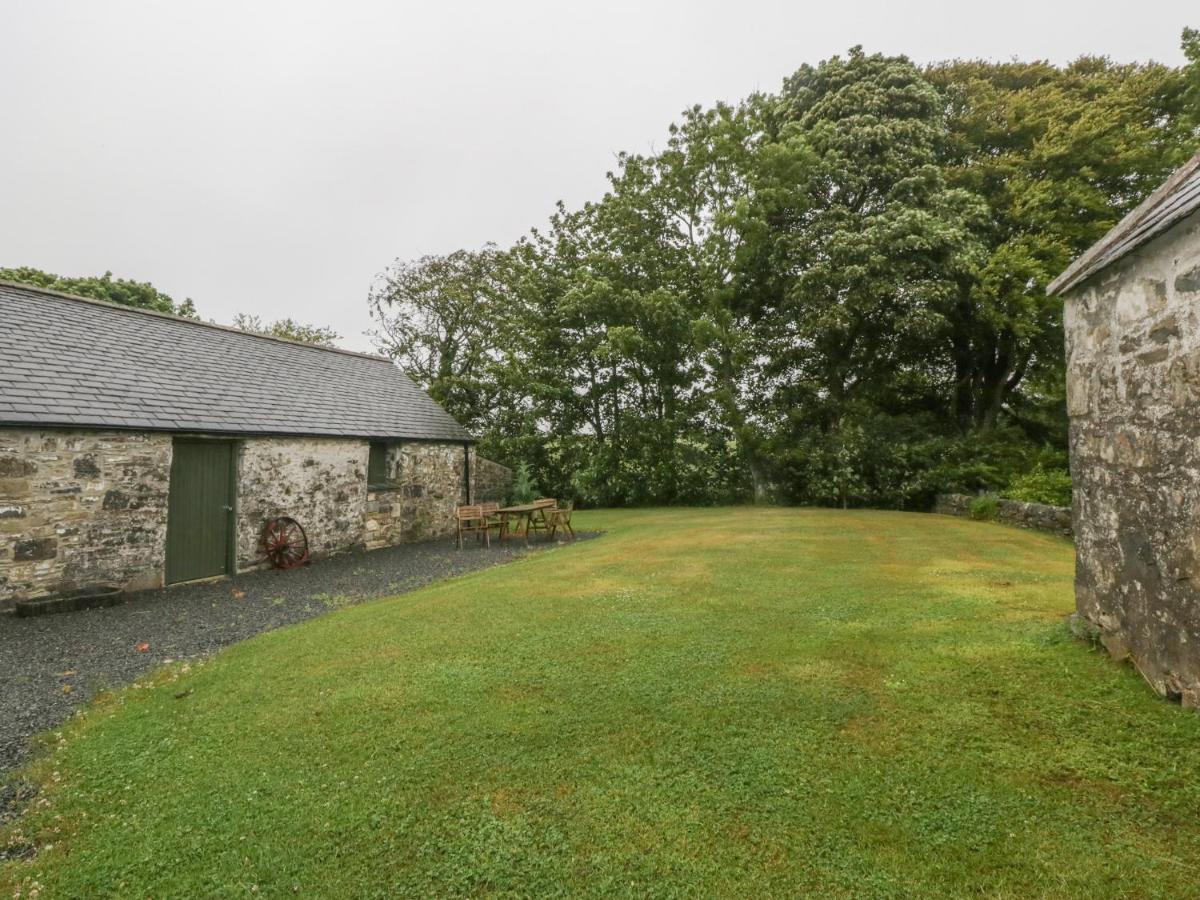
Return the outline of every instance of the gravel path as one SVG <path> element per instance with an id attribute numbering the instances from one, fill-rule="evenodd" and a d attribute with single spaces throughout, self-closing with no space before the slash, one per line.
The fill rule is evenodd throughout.
<path id="1" fill-rule="evenodd" d="M 347 603 L 408 592 L 436 580 L 492 566 L 550 546 L 535 539 L 528 551 L 515 541 L 493 544 L 490 550 L 470 544 L 460 553 L 449 540 L 404 545 L 365 553 L 342 554 L 298 570 L 254 572 L 222 580 L 142 593 L 115 607 L 28 618 L 0 614 L 0 775 L 20 763 L 27 753 L 29 737 L 58 725 L 97 691 L 124 685 L 163 662 L 200 656 L 268 630 L 317 616 Z"/>

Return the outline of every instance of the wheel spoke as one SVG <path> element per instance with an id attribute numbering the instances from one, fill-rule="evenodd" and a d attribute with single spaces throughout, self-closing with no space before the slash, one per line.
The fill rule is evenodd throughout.
<path id="1" fill-rule="evenodd" d="M 264 554 L 274 567 L 284 569 L 297 567 L 308 560 L 308 546 L 306 533 L 298 521 L 290 517 L 278 517 L 267 522 L 264 527 L 261 545 Z"/>

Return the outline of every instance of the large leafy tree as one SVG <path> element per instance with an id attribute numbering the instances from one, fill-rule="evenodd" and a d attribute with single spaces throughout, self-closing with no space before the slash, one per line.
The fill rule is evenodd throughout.
<path id="1" fill-rule="evenodd" d="M 696 361 L 689 374 L 703 403 L 697 411 L 701 420 L 716 427 L 736 451 L 756 501 L 766 496 L 770 469 L 765 450 L 772 418 L 765 414 L 763 297 L 750 280 L 741 276 L 765 230 L 765 209 L 778 213 L 789 203 L 804 203 L 805 171 L 785 149 L 765 160 L 764 98 L 756 96 L 737 106 L 720 104 L 711 109 L 691 108 L 671 131 L 666 147 L 653 158 L 627 158 L 616 196 L 627 196 L 629 181 L 661 221 L 661 243 L 671 249 L 682 310 L 686 310 Z"/>
<path id="2" fill-rule="evenodd" d="M 904 405 L 929 393 L 929 363 L 946 325 L 943 308 L 956 280 L 979 264 L 981 249 L 971 228 L 983 215 L 977 197 L 949 185 L 939 165 L 939 151 L 947 135 L 940 95 L 906 58 L 865 54 L 856 47 L 846 59 L 834 58 L 816 67 L 804 67 L 786 82 L 775 116 L 779 138 L 802 142 L 811 152 L 809 211 L 789 226 L 773 231 L 781 292 L 773 365 L 783 380 L 788 405 L 815 397 L 821 408 L 821 425 L 831 427 L 856 401 Z"/>
<path id="3" fill-rule="evenodd" d="M 848 56 L 801 68 L 786 84 L 767 116 L 772 149 L 791 148 L 786 156 L 804 161 L 806 197 L 788 204 L 786 216 L 768 213 L 747 278 L 761 285 L 767 338 L 765 349 L 777 429 L 773 454 L 781 487 L 788 496 L 821 502 L 896 502 L 878 493 L 878 470 L 889 469 L 888 482 L 902 481 L 909 472 L 880 458 L 880 440 L 898 454 L 900 440 L 887 438 L 876 420 L 890 418 L 898 423 L 892 432 L 909 431 L 901 417 L 926 416 L 935 430 L 939 406 L 937 346 L 948 325 L 943 309 L 957 279 L 979 265 L 982 249 L 972 230 L 984 210 L 976 197 L 947 183 L 938 158 L 948 131 L 939 95 L 907 58 L 866 54 L 856 47 Z"/>
<path id="4" fill-rule="evenodd" d="M 953 411 L 962 430 L 993 425 L 1006 413 L 1034 426 L 1039 433 L 1062 429 L 1063 415 L 1051 416 L 1059 424 L 1048 427 L 1044 406 L 1056 407 L 1061 399 L 1061 302 L 1044 294 L 1049 281 L 1161 182 L 1191 152 L 1185 81 L 1178 71 L 1162 65 L 1119 65 L 1103 58 L 1083 58 L 1062 69 L 1043 63 L 952 62 L 932 67 L 925 74 L 942 96 L 950 134 L 941 159 L 947 179 L 985 201 L 988 214 L 973 229 L 988 251 L 980 267 L 960 278 L 946 313 L 951 325 L 947 338 L 953 369 Z"/>
<path id="5" fill-rule="evenodd" d="M 197 314 L 193 301 L 189 298 L 177 303 L 168 295 L 156 289 L 151 283 L 113 277 L 111 272 L 105 272 L 103 276 L 60 276 L 30 267 L 0 268 L 0 280 L 6 280 L 64 292 L 123 305 L 194 318 Z"/>
<path id="6" fill-rule="evenodd" d="M 611 295 L 619 297 L 621 318 L 607 333 L 606 351 L 625 362 L 642 429 L 641 452 L 655 455 L 663 463 L 657 481 L 672 499 L 685 495 L 698 458 L 708 456 L 708 469 L 730 452 L 741 461 L 742 474 L 759 497 L 765 492 L 766 474 L 761 423 L 755 416 L 753 389 L 757 374 L 754 333 L 754 300 L 736 282 L 737 259 L 745 244 L 747 200 L 754 195 L 755 156 L 763 134 L 756 100 L 735 107 L 691 108 L 671 131 L 665 149 L 652 156 L 622 154 L 606 198 L 594 208 L 596 232 L 589 268 L 603 277 Z M 726 491 L 732 473 L 722 472 L 715 493 Z"/>
<path id="7" fill-rule="evenodd" d="M 508 463 L 530 462 L 542 489 L 598 503 L 712 502 L 780 495 L 806 502 L 910 506 L 938 489 L 999 487 L 1030 467 L 1062 465 L 1065 442 L 1060 308 L 1043 293 L 1048 280 L 1195 149 L 1200 121 L 1200 36 L 1183 36 L 1190 64 L 1182 69 L 1085 58 L 1067 66 L 959 61 L 919 69 L 905 58 L 853 51 L 796 72 L 776 95 L 757 95 L 740 104 L 688 109 L 656 153 L 620 155 L 604 197 L 573 211 L 560 206 L 547 224 L 506 252 L 493 248 L 397 264 L 371 295 L 382 348 L 480 434 L 485 451 Z"/>
<path id="8" fill-rule="evenodd" d="M 370 294 L 371 313 L 376 325 L 374 337 L 377 349 L 396 360 L 399 367 L 470 429 L 486 425 L 497 394 L 496 367 L 503 342 L 499 331 L 504 314 L 503 291 L 507 254 L 489 246 L 478 252 L 459 251 L 443 256 L 426 256 L 413 262 L 397 260 L 380 278 Z"/>
<path id="9" fill-rule="evenodd" d="M 621 154 L 604 198 L 572 213 L 560 208 L 545 232 L 537 232 L 522 248 L 531 272 L 523 290 L 524 334 L 534 337 L 518 368 L 528 376 L 542 423 L 558 443 L 582 429 L 592 438 L 592 451 L 576 473 L 576 485 L 599 500 L 609 496 L 642 502 L 679 502 L 739 497 L 743 483 L 764 494 L 767 474 L 762 418 L 756 410 L 761 355 L 756 352 L 757 298 L 738 281 L 738 260 L 747 247 L 756 211 L 749 202 L 761 180 L 755 160 L 763 136 L 757 98 L 739 106 L 688 110 L 660 153 L 652 155 Z"/>

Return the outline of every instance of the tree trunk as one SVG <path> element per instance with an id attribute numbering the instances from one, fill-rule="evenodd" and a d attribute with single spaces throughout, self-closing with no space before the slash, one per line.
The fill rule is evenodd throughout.
<path id="1" fill-rule="evenodd" d="M 768 498 L 768 485 L 765 462 L 759 448 L 759 438 L 737 402 L 736 381 L 733 374 L 733 364 L 728 350 L 722 349 L 719 355 L 720 364 L 717 369 L 718 388 L 716 396 L 725 414 L 729 426 L 738 442 L 738 447 L 751 478 L 753 503 L 757 504 L 766 502 Z"/>

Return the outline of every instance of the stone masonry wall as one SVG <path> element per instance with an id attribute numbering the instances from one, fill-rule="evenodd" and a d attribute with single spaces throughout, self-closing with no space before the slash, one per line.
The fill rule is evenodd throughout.
<path id="1" fill-rule="evenodd" d="M 1075 503 L 1077 621 L 1095 633 L 1115 657 L 1129 657 L 1161 694 L 1178 697 L 1189 707 L 1200 708 L 1200 214 L 1195 214 L 1071 292 L 1064 309 L 1068 371 L 1067 393 Z"/>
<path id="2" fill-rule="evenodd" d="M 162 584 L 171 448 L 170 435 L 107 431 L 12 428 L 0 428 L 0 607 L 11 605 L 12 601 L 95 584 L 111 584 L 131 589 L 155 587 Z"/>
<path id="3" fill-rule="evenodd" d="M 474 477 L 474 501 L 479 503 L 488 502 L 495 502 L 502 503 L 506 500 L 513 478 L 513 469 L 481 457 L 476 457 L 473 467 Z"/>
<path id="4" fill-rule="evenodd" d="M 455 532 L 455 506 L 467 502 L 464 472 L 464 449 L 462 444 L 410 442 L 389 445 L 388 452 L 389 489 L 372 491 L 366 496 L 365 541 L 368 549 L 445 536 Z M 473 493 L 476 458 L 473 446 L 470 452 Z"/>
<path id="5" fill-rule="evenodd" d="M 0 609 L 16 600 L 105 583 L 136 591 L 163 585 L 172 439 L 171 434 L 0 427 Z M 366 479 L 369 445 L 366 440 L 335 438 L 263 438 L 238 440 L 237 567 L 240 572 L 261 565 L 259 542 L 265 519 L 289 514 L 305 526 L 313 558 L 362 547 L 372 548 L 449 535 L 454 531 L 454 507 L 466 500 L 463 444 L 401 443 L 388 449 L 392 488 L 369 494 Z"/>
<path id="6" fill-rule="evenodd" d="M 1068 538 L 1073 537 L 1072 514 L 1071 508 L 999 498 L 997 502 L 996 521 L 1014 526 L 1053 533 Z M 976 498 L 968 495 L 958 494 L 941 494 L 936 496 L 932 512 L 939 514 L 966 517 L 971 516 L 971 505 Z"/>
<path id="7" fill-rule="evenodd" d="M 363 440 L 331 438 L 285 438 L 266 437 L 242 440 L 239 453 L 237 525 L 237 564 L 239 571 L 262 564 L 259 542 L 266 519 L 287 515 L 299 521 L 306 531 L 311 555 L 316 558 L 364 546 L 364 511 L 367 500 L 366 479 L 369 443 Z"/>

